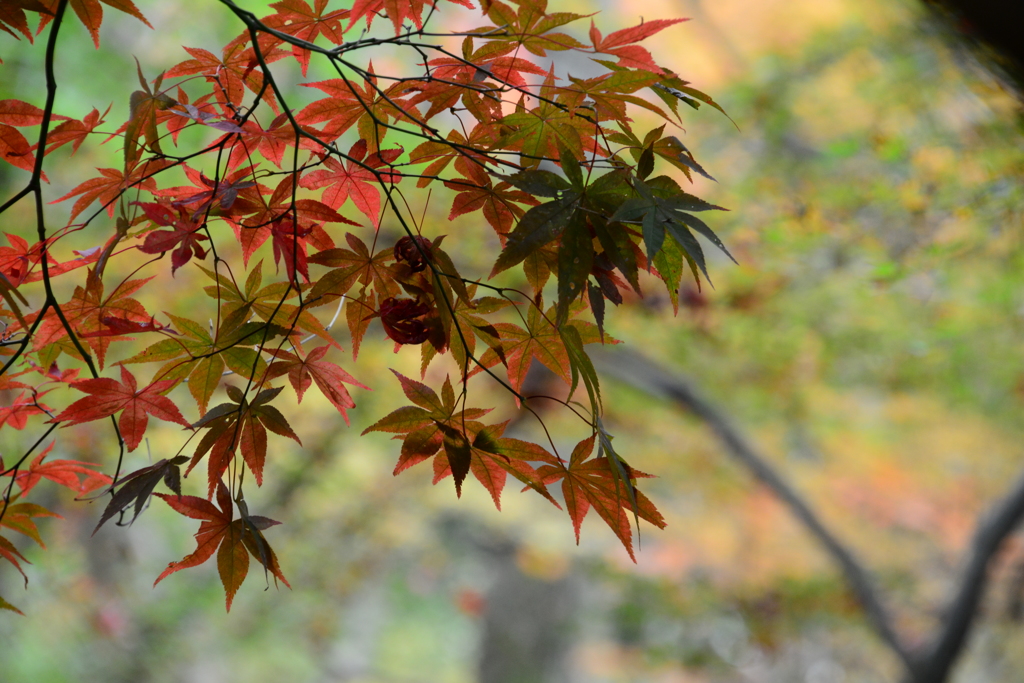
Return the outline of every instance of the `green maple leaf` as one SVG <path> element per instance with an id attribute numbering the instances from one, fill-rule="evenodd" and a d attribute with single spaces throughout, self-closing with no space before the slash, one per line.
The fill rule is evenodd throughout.
<path id="1" fill-rule="evenodd" d="M 735 260 L 718 237 L 706 224 L 691 213 L 712 210 L 726 210 L 682 191 L 674 182 L 661 176 L 647 183 L 635 178 L 634 187 L 640 196 L 625 201 L 611 217 L 611 221 L 636 222 L 641 225 L 649 263 L 653 263 L 656 255 L 662 248 L 667 235 L 671 235 L 677 244 L 707 277 L 707 272 L 703 250 L 692 231 L 696 231 L 708 239 L 731 259 Z"/>

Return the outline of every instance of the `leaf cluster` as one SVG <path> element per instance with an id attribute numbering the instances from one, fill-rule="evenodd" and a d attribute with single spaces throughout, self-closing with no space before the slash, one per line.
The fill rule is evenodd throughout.
<path id="1" fill-rule="evenodd" d="M 363 340 L 375 327 L 400 350 L 418 346 L 422 377 L 438 356 L 448 356 L 457 372 L 436 389 L 395 373 L 411 405 L 396 409 L 366 430 L 390 433 L 402 442 L 395 474 L 432 459 L 435 483 L 451 475 L 459 495 L 471 472 L 498 504 L 508 475 L 567 511 L 578 537 L 583 517 L 594 508 L 633 556 L 630 516 L 663 527 L 662 517 L 635 484 L 643 476 L 618 457 L 604 424 L 601 386 L 585 347 L 615 341 L 605 332 L 607 306 L 642 294 L 643 272 L 661 279 L 675 303 L 685 263 L 699 285 L 708 268 L 699 237 L 726 249 L 697 212 L 721 209 L 686 192 L 671 175 L 653 175 L 658 162 L 680 177 L 709 176 L 667 126 L 681 124 L 678 103 L 718 105 L 656 61 L 641 42 L 683 20 L 651 20 L 604 35 L 590 15 L 548 11 L 546 0 L 417 2 L 280 0 L 264 18 L 222 0 L 244 31 L 221 48 L 186 47 L 187 58 L 149 77 L 137 66 L 138 90 L 123 93 L 128 117 L 104 142 L 120 146 L 119 163 L 81 181 L 52 204 L 73 201 L 62 224 L 43 205 L 44 169 L 57 173 L 47 154 L 101 142 L 112 107 L 79 117 L 55 112 L 52 95 L 39 105 L 18 100 L 0 102 L 0 160 L 28 174 L 24 189 L 0 207 L 0 213 L 34 196 L 39 207 L 35 229 L 16 230 L 0 250 L 4 367 L 0 389 L 21 392 L 0 427 L 28 433 L 109 420 L 119 444 L 113 478 L 98 474 L 89 463 L 28 460 L 40 442 L 28 447 L 11 469 L 0 523 L 39 540 L 31 519 L 46 512 L 16 501 L 43 477 L 83 493 L 105 486 L 110 499 L 96 528 L 118 514 L 136 521 L 153 494 L 199 524 L 196 552 L 170 566 L 158 579 L 216 556 L 229 607 L 253 557 L 279 580 L 285 578 L 262 532 L 277 522 L 247 513 L 245 473 L 262 486 L 270 438 L 300 440 L 284 414 L 284 376 L 301 402 L 313 385 L 344 418 L 357 405 L 349 388 L 369 389 L 360 379 L 375 374 L 344 369 L 328 312 L 346 321 L 355 364 Z M 467 407 L 473 376 L 504 386 L 513 403 L 540 418 L 523 383 L 535 360 L 566 382 L 568 399 L 554 399 L 581 419 L 591 432 L 566 460 L 551 448 L 503 435 L 509 423 L 483 421 L 490 409 Z M 46 32 L 34 55 L 52 73 L 62 23 L 77 15 L 99 45 L 102 10 L 93 0 L 0 2 L 0 30 L 29 41 Z M 460 273 L 458 240 L 445 239 L 448 229 L 414 218 L 419 189 L 437 184 L 453 191 L 448 217 L 482 216 L 497 245 L 490 273 Z M 120 476 L 124 459 L 145 440 L 151 417 L 182 427 L 182 443 L 156 463 Z M 170 310 L 147 310 L 144 295 L 185 271 L 206 278 L 206 306 L 189 309 L 161 299 Z M 282 90 L 273 63 L 295 59 L 303 76 L 315 99 L 303 105 Z M 567 50 L 591 56 L 598 74 L 585 77 L 557 72 L 553 55 Z M 461 34 L 435 34 L 430 25 L 453 11 L 476 12 L 478 26 Z M 205 460 L 206 498 L 182 494 L 180 467 L 186 477 Z M 104 235 L 87 251 L 63 254 L 67 235 Z M 371 57 L 383 46 L 408 58 L 389 60 L 389 73 L 376 70 Z M 642 133 L 632 116 L 639 110 L 665 124 Z M 103 0 L 108 6 L 147 21 L 130 0 Z M 0 536 L 0 553 L 17 567 L 24 559 Z M 590 17 L 589 31 L 572 36 L 573 26 Z M 115 364 L 121 380 L 102 375 Z M 229 399 L 209 408 L 219 391 Z"/>

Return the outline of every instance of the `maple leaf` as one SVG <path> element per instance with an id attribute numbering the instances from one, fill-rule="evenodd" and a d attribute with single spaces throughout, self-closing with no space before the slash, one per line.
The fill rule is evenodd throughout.
<path id="1" fill-rule="evenodd" d="M 103 124 L 106 116 L 110 110 L 109 105 L 107 109 L 102 115 L 95 108 L 81 120 L 70 119 L 62 122 L 48 132 L 46 142 L 47 146 L 46 153 L 48 154 L 58 148 L 69 143 L 72 143 L 72 156 L 76 153 L 88 135 L 94 132 L 96 128 Z"/>
<path id="2" fill-rule="evenodd" d="M 495 127 L 489 123 L 477 123 L 466 138 L 459 129 L 450 131 L 444 140 L 426 140 L 411 151 L 409 157 L 411 163 L 416 164 L 430 162 L 420 175 L 416 187 L 427 187 L 453 160 L 464 161 L 463 165 L 456 165 L 459 172 L 471 179 L 471 186 L 478 186 L 486 183 L 477 180 L 474 172 L 494 160 L 476 150 L 491 148 L 498 140 Z M 457 190 L 463 189 L 461 180 L 451 178 L 449 188 Z"/>
<path id="3" fill-rule="evenodd" d="M 54 423 L 64 423 L 65 427 L 108 417 L 120 411 L 121 415 L 118 421 L 121 434 L 129 451 L 135 450 L 141 441 L 147 426 L 149 413 L 162 420 L 176 423 L 186 427 L 190 426 L 170 399 L 162 395 L 163 391 L 173 386 L 174 382 L 169 380 L 156 381 L 139 391 L 135 376 L 121 365 L 121 382 L 110 378 L 87 379 L 74 382 L 71 387 L 91 395 L 75 402 L 49 422 Z"/>
<path id="4" fill-rule="evenodd" d="M 57 236 L 30 245 L 27 241 L 16 235 L 5 233 L 11 245 L 10 247 L 0 247 L 0 274 L 7 282 L 0 281 L 0 291 L 10 288 L 23 304 L 28 304 L 15 289 L 23 283 L 40 281 L 43 277 L 42 268 L 35 268 L 40 265 L 45 244 L 49 277 L 54 277 L 97 261 L 103 249 L 98 247 L 84 251 L 74 251 L 80 257 L 59 263 L 54 257 L 50 248 Z"/>
<path id="5" fill-rule="evenodd" d="M 72 221 L 95 200 L 99 200 L 105 207 L 109 216 L 113 217 L 115 200 L 126 190 L 132 187 L 151 192 L 158 188 L 152 176 L 165 168 L 173 162 L 163 159 L 152 160 L 148 159 L 135 163 L 129 164 L 127 174 L 122 170 L 107 168 L 99 168 L 102 177 L 90 179 L 80 184 L 63 196 L 49 203 L 57 203 L 79 195 L 72 208 L 69 221 Z"/>
<path id="6" fill-rule="evenodd" d="M 646 49 L 634 44 L 651 36 L 670 26 L 686 21 L 688 19 L 649 20 L 636 26 L 614 32 L 604 37 L 591 21 L 590 36 L 595 52 L 613 55 L 619 58 L 619 65 L 623 67 L 643 69 L 661 74 L 661 69 L 654 63 L 652 55 Z"/>
<path id="7" fill-rule="evenodd" d="M 307 105 L 294 116 L 301 125 L 324 124 L 320 138 L 331 141 L 339 137 L 355 125 L 361 139 L 365 140 L 369 153 L 379 152 L 381 143 L 388 131 L 386 125 L 397 119 L 417 124 L 422 120 L 416 109 L 401 97 L 409 87 L 401 83 L 396 83 L 385 89 L 379 88 L 371 61 L 365 74 L 363 87 L 346 78 L 331 79 L 301 85 L 318 89 L 330 96 Z"/>
<path id="8" fill-rule="evenodd" d="M 144 137 L 149 149 L 156 154 L 162 154 L 159 142 L 160 136 L 157 127 L 157 113 L 179 104 L 160 89 L 164 74 L 159 75 L 155 80 L 152 91 L 142 73 L 141 66 L 136 58 L 138 80 L 142 89 L 131 94 L 129 101 L 129 119 L 123 128 L 124 136 L 124 153 L 126 164 L 130 164 L 138 160 L 143 151 L 139 144 L 140 136 Z"/>
<path id="9" fill-rule="evenodd" d="M 312 232 L 312 228 L 302 228 L 297 226 L 295 222 L 288 218 L 280 218 L 273 222 L 271 230 L 274 260 L 277 265 L 284 261 L 289 282 L 298 283 L 296 273 L 302 275 L 306 282 L 309 282 L 308 259 L 306 251 L 306 237 Z"/>
<path id="10" fill-rule="evenodd" d="M 627 113 L 627 105 L 640 106 L 666 119 L 665 111 L 643 98 L 631 94 L 642 88 L 654 86 L 662 79 L 656 74 L 642 69 L 628 69 L 616 66 L 614 72 L 588 79 L 578 79 L 570 76 L 569 80 L 576 86 L 570 89 L 574 97 L 588 100 L 599 120 L 613 119 L 623 124 L 627 124 L 632 120 Z M 608 137 L 609 141 L 618 142 L 614 137 Z"/>
<path id="11" fill-rule="evenodd" d="M 141 304 L 130 296 L 151 279 L 129 280 L 122 283 L 108 296 L 103 297 L 103 283 L 93 269 L 89 269 L 85 287 L 76 287 L 71 300 L 62 307 L 69 325 L 80 333 L 105 332 L 111 330 L 101 322 L 107 317 L 117 317 L 123 322 L 133 321 L 140 323 L 152 321 L 153 316 L 147 314 Z M 53 312 L 49 310 L 33 341 L 37 350 L 49 349 L 49 355 L 41 356 L 44 360 L 43 365 L 48 366 L 61 350 L 78 357 L 78 351 L 68 339 L 68 330 Z M 114 338 L 106 334 L 86 340 L 99 359 L 99 368 L 103 367 L 106 351 Z"/>
<path id="12" fill-rule="evenodd" d="M 411 19 L 418 29 L 423 29 L 422 16 L 425 7 L 436 7 L 434 0 L 355 0 L 351 11 L 349 24 L 346 30 L 350 29 L 359 19 L 364 18 L 369 29 L 374 17 L 385 12 L 395 28 L 396 35 L 400 34 L 404 23 L 406 19 Z M 474 7 L 470 0 L 448 0 L 471 9 Z"/>
<path id="13" fill-rule="evenodd" d="M 442 304 L 439 309 L 444 338 L 454 359 L 460 367 L 467 368 L 470 357 L 475 354 L 477 337 L 491 348 L 500 360 L 506 360 L 499 330 L 484 317 L 510 305 L 509 300 L 491 297 L 473 298 L 477 290 L 476 285 L 471 285 L 464 296 L 460 295 L 455 302 L 453 316 L 446 305 Z M 435 347 L 433 343 L 429 346 L 425 345 L 422 363 L 423 370 L 434 354 L 427 355 L 427 350 L 441 352 L 444 347 Z M 445 298 L 452 300 L 450 292 Z"/>
<path id="14" fill-rule="evenodd" d="M 374 292 L 370 291 L 361 296 L 348 297 L 345 307 L 346 321 L 351 335 L 353 360 L 357 359 L 361 342 L 369 326 L 370 321 L 376 308 L 375 303 L 376 297 Z"/>
<path id="15" fill-rule="evenodd" d="M 537 470 L 543 482 L 549 484 L 562 480 L 562 492 L 567 511 L 572 521 L 578 544 L 582 521 L 590 509 L 594 509 L 621 541 L 632 559 L 636 561 L 632 545 L 632 530 L 628 513 L 632 512 L 659 528 L 665 528 L 665 521 L 649 499 L 632 484 L 632 479 L 652 476 L 632 469 L 622 463 L 627 468 L 629 484 L 620 481 L 613 472 L 614 466 L 608 457 L 587 458 L 592 453 L 596 437 L 591 436 L 578 444 L 573 451 L 568 468 L 561 462 L 555 465 L 544 464 Z M 630 492 L 635 496 L 635 507 L 631 501 Z"/>
<path id="16" fill-rule="evenodd" d="M 285 113 L 274 118 L 266 130 L 253 120 L 245 121 L 240 128 L 236 127 L 238 135 L 232 147 L 228 163 L 228 168 L 237 168 L 247 161 L 251 162 L 252 153 L 257 152 L 280 169 L 287 146 L 296 144 L 296 133 Z"/>
<path id="17" fill-rule="evenodd" d="M 31 245 L 20 236 L 9 233 L 4 233 L 11 246 L 5 247 L 0 247 L 0 274 L 3 274 L 12 287 L 17 287 L 23 283 L 33 281 L 33 269 L 41 262 L 44 243 L 39 241 Z M 52 268 L 57 262 L 47 250 L 48 264 Z"/>
<path id="18" fill-rule="evenodd" d="M 136 321 L 113 316 L 100 316 L 100 322 L 107 329 L 85 333 L 81 333 L 77 336 L 81 339 L 107 336 L 116 337 L 144 332 L 156 332 L 165 331 L 167 326 L 158 323 L 153 316 L 147 321 Z M 173 330 L 167 330 L 170 334 L 174 334 Z"/>
<path id="19" fill-rule="evenodd" d="M 171 231 L 155 231 L 147 233 L 143 245 L 138 247 L 139 251 L 149 254 L 159 254 L 172 250 L 172 274 L 191 259 L 194 253 L 198 259 L 205 259 L 206 251 L 199 243 L 209 238 L 200 232 L 206 223 L 187 216 L 187 211 L 180 206 L 175 213 L 170 207 L 157 203 L 132 202 L 143 209 L 147 217 L 157 225 L 171 227 Z"/>
<path id="20" fill-rule="evenodd" d="M 0 527 L 6 527 L 18 532 L 32 539 L 42 548 L 46 549 L 33 518 L 45 517 L 63 518 L 59 515 L 35 503 L 21 502 L 16 502 L 18 495 L 12 495 L 6 500 L 0 500 Z"/>
<path id="21" fill-rule="evenodd" d="M 531 465 L 531 461 L 555 465 L 559 460 L 539 445 L 515 439 L 501 437 L 508 422 L 486 426 L 480 423 L 471 421 L 466 423 L 467 432 L 471 435 L 469 470 L 490 494 L 499 511 L 501 502 L 500 498 L 509 474 L 539 493 L 556 506 L 560 507 L 548 491 L 538 471 Z M 444 452 L 437 454 L 434 460 L 434 483 L 453 474 L 447 448 Z"/>
<path id="22" fill-rule="evenodd" d="M 220 324 L 226 338 L 218 343 L 236 345 L 242 342 L 238 332 L 250 311 L 256 313 L 266 324 L 253 321 L 249 324 L 253 326 L 243 337 L 249 337 L 248 344 L 260 344 L 279 334 L 291 334 L 295 328 L 318 336 L 334 346 L 341 348 L 338 343 L 311 312 L 305 308 L 282 302 L 297 295 L 297 288 L 289 282 L 274 282 L 262 287 L 262 260 L 247 277 L 245 293 L 240 292 L 230 279 L 203 268 L 204 272 L 219 284 L 215 287 L 207 287 L 206 291 L 210 296 L 223 302 L 226 314 Z M 248 378 L 254 374 L 250 369 L 240 373 Z M 266 338 L 262 336 L 264 332 L 271 332 Z M 219 329 L 218 338 L 223 335 Z"/>
<path id="23" fill-rule="evenodd" d="M 55 442 L 50 442 L 31 463 L 27 470 L 19 472 L 15 480 L 23 494 L 28 494 L 43 477 L 66 487 L 79 494 L 85 494 L 110 483 L 112 478 L 95 470 L 97 464 L 71 460 L 54 460 L 44 463 L 43 461 L 53 448 Z"/>
<path id="24" fill-rule="evenodd" d="M 583 46 L 580 42 L 565 33 L 550 33 L 551 30 L 588 16 L 566 12 L 546 13 L 547 0 L 534 0 L 527 2 L 516 2 L 520 6 L 518 11 L 499 0 L 489 0 L 483 4 L 483 9 L 496 26 L 504 29 L 497 35 L 505 40 L 524 47 L 530 52 L 539 56 L 545 56 L 547 50 L 562 51 Z"/>
<path id="25" fill-rule="evenodd" d="M 510 183 L 502 181 L 495 185 L 479 166 L 467 164 L 469 173 L 466 177 L 469 182 L 457 181 L 446 181 L 445 186 L 459 191 L 454 198 L 448 219 L 452 220 L 461 215 L 481 210 L 489 225 L 501 236 L 505 236 L 511 231 L 514 220 L 521 220 L 526 211 L 517 204 L 537 205 L 538 201 L 530 194 L 514 188 Z"/>
<path id="26" fill-rule="evenodd" d="M 237 107 L 242 106 L 246 88 L 253 93 L 263 92 L 264 76 L 258 68 L 259 64 L 253 49 L 232 41 L 225 47 L 220 58 L 205 49 L 183 47 L 193 58 L 180 63 L 166 72 L 165 77 L 170 78 L 199 74 L 204 76 L 214 87 L 217 100 Z M 284 57 L 289 53 L 274 48 L 263 53 L 264 62 L 268 64 Z M 278 106 L 272 91 L 262 93 L 263 99 L 274 112 L 278 114 Z"/>
<path id="27" fill-rule="evenodd" d="M 200 415 L 204 415 L 210 398 L 220 383 L 225 367 L 246 379 L 263 375 L 268 367 L 255 346 L 261 346 L 277 336 L 288 334 L 288 330 L 276 325 L 253 321 L 245 322 L 247 316 L 228 314 L 222 316 L 220 329 L 213 336 L 206 326 L 186 318 L 168 314 L 181 335 L 154 343 L 143 351 L 123 361 L 121 364 L 166 361 L 155 376 L 176 384 L 187 377 L 189 389 L 199 408 Z"/>
<path id="28" fill-rule="evenodd" d="M 100 1 L 115 9 L 133 16 L 146 24 L 149 28 L 153 28 L 131 0 L 70 0 L 69 4 L 75 13 L 88 30 L 93 39 L 94 45 L 98 49 L 100 44 L 99 37 L 99 29 L 102 22 L 103 12 Z M 45 6 L 45 11 L 41 16 L 37 34 L 43 30 L 55 14 L 61 0 L 39 0 Z"/>
<path id="29" fill-rule="evenodd" d="M 222 482 L 217 483 L 217 506 L 207 500 L 193 496 L 174 496 L 160 493 L 154 494 L 162 499 L 175 511 L 190 518 L 201 520 L 200 528 L 196 534 L 197 548 L 180 561 L 170 563 L 155 581 L 154 586 L 171 574 L 181 570 L 203 564 L 217 552 L 218 571 L 226 596 L 226 607 L 229 612 L 235 594 L 247 575 L 250 554 L 278 579 L 290 587 L 279 566 L 276 555 L 265 540 L 262 531 L 280 523 L 268 518 L 254 515 L 233 520 L 234 508 L 230 494 Z"/>
<path id="30" fill-rule="evenodd" d="M 281 180 L 268 201 L 259 196 L 259 207 L 255 213 L 232 225 L 242 247 L 243 261 L 246 265 L 255 250 L 274 234 L 271 226 L 277 221 L 286 220 L 298 220 L 300 225 L 308 227 L 308 241 L 320 250 L 335 248 L 334 242 L 319 225 L 319 223 L 343 223 L 360 227 L 360 224 L 343 217 L 330 207 L 320 201 L 311 199 L 294 199 L 297 184 L 293 176 L 287 175 Z"/>
<path id="31" fill-rule="evenodd" d="M 0 157 L 4 160 L 17 168 L 30 172 L 34 171 L 35 157 L 32 146 L 21 132 L 11 126 L 4 124 L 0 124 Z"/>
<path id="32" fill-rule="evenodd" d="M 19 561 L 31 564 L 21 553 L 14 544 L 4 537 L 0 535 L 0 556 L 12 564 L 22 575 L 27 585 L 28 578 L 21 566 Z"/>
<path id="33" fill-rule="evenodd" d="M 330 347 L 321 346 L 309 352 L 304 359 L 287 351 L 279 350 L 275 353 L 275 360 L 268 368 L 268 380 L 287 374 L 300 404 L 307 388 L 314 382 L 324 395 L 348 422 L 347 410 L 354 408 L 356 404 L 345 387 L 345 383 L 369 390 L 369 388 L 356 380 L 339 366 L 322 359 Z"/>
<path id="34" fill-rule="evenodd" d="M 358 209 L 377 227 L 380 217 L 380 191 L 377 186 L 397 183 L 402 176 L 381 168 L 392 163 L 404 150 L 400 148 L 385 150 L 367 156 L 367 141 L 361 138 L 351 147 L 344 165 L 332 157 L 324 158 L 325 169 L 312 171 L 301 178 L 300 185 L 308 189 L 326 188 L 322 196 L 324 203 L 334 209 L 339 209 L 350 197 Z"/>
<path id="35" fill-rule="evenodd" d="M 257 485 L 261 485 L 267 447 L 267 429 L 277 434 L 291 438 L 301 445 L 300 440 L 279 410 L 268 403 L 282 391 L 283 387 L 263 389 L 249 402 L 242 391 L 235 386 L 227 385 L 226 390 L 232 402 L 221 404 L 209 410 L 192 428 L 209 430 L 200 441 L 186 471 L 186 475 L 209 453 L 208 469 L 209 475 L 209 495 L 213 495 L 213 490 L 230 464 L 236 449 L 240 449 L 244 460 L 256 479 Z"/>
<path id="36" fill-rule="evenodd" d="M 509 383 L 515 391 L 519 392 L 533 361 L 538 360 L 569 384 L 573 384 L 573 359 L 567 347 L 564 335 L 553 323 L 555 308 L 551 307 L 544 314 L 537 306 L 531 306 L 527 314 L 527 325 L 525 329 L 509 323 L 495 323 L 494 327 L 500 334 Z M 579 336 L 580 345 L 601 342 L 600 334 L 595 325 L 580 320 L 570 320 L 563 326 L 573 328 Z M 503 359 L 492 347 L 480 357 L 480 366 L 470 372 L 470 377 L 486 367 L 492 367 Z M 613 339 L 606 336 L 603 343 L 618 343 Z"/>
<path id="37" fill-rule="evenodd" d="M 579 207 L 580 193 L 574 192 L 567 188 L 558 199 L 532 207 L 520 218 L 514 230 L 508 235 L 503 249 L 492 270 L 491 277 L 521 262 L 533 252 L 558 238 L 574 218 Z"/>
<path id="38" fill-rule="evenodd" d="M 195 187 L 183 186 L 163 189 L 153 192 L 159 196 L 179 197 L 172 202 L 172 207 L 190 207 L 193 211 L 193 221 L 208 213 L 217 216 L 232 217 L 250 213 L 257 210 L 259 191 L 256 181 L 250 179 L 256 167 L 247 167 L 235 170 L 224 178 L 210 179 L 202 172 L 183 164 L 182 167 L 187 177 L 193 182 Z M 194 192 L 199 187 L 201 192 Z"/>
<path id="39" fill-rule="evenodd" d="M 24 101 L 13 99 L 0 100 L 0 124 L 23 127 L 41 125 L 44 119 L 44 111 L 36 106 Z M 53 114 L 51 118 L 59 120 L 67 120 L 69 117 Z"/>
<path id="40" fill-rule="evenodd" d="M 490 79 L 519 88 L 525 88 L 528 84 L 522 74 L 544 75 L 546 71 L 530 61 L 514 56 L 506 55 L 517 48 L 514 43 L 489 42 L 475 52 L 465 53 L 462 59 L 447 57 L 431 60 L 427 63 L 430 79 L 425 85 L 409 86 L 420 93 L 408 101 L 413 106 L 429 100 L 431 106 L 423 117 L 429 120 L 442 111 L 452 108 L 464 96 L 472 98 L 474 92 L 484 93 L 492 88 L 481 84 Z M 486 97 L 493 99 L 494 95 L 487 93 Z"/>
<path id="41" fill-rule="evenodd" d="M 169 460 L 163 459 L 149 466 L 137 470 L 122 477 L 104 493 L 117 488 L 93 531 L 93 535 L 110 519 L 116 514 L 124 512 L 128 506 L 134 502 L 134 513 L 128 525 L 133 524 L 145 507 L 157 484 L 161 481 L 177 495 L 181 496 L 180 475 L 179 465 L 188 461 L 187 456 L 178 456 Z"/>
<path id="42" fill-rule="evenodd" d="M 524 157 L 523 163 L 535 166 L 544 158 L 557 158 L 557 144 L 565 146 L 578 158 L 584 157 L 584 150 L 593 148 L 593 137 L 596 127 L 592 120 L 592 110 L 581 106 L 570 108 L 563 104 L 554 101 L 555 89 L 554 65 L 553 64 L 542 86 L 541 100 L 536 108 L 530 109 L 522 107 L 502 119 L 502 124 L 512 131 L 501 138 L 500 146 L 521 151 Z"/>
<path id="43" fill-rule="evenodd" d="M 17 38 L 16 30 L 26 37 L 29 41 L 33 43 L 33 33 L 29 28 L 27 18 L 25 14 L 25 10 L 47 14 L 52 12 L 39 0 L 10 0 L 0 4 L 0 29 Z"/>
<path id="44" fill-rule="evenodd" d="M 388 263 L 394 259 L 393 248 L 385 248 L 372 255 L 364 242 L 351 233 L 346 233 L 346 241 L 351 249 L 337 248 L 324 251 L 310 257 L 310 262 L 335 268 L 322 277 L 310 292 L 309 297 L 313 299 L 329 294 L 335 297 L 343 295 L 358 281 L 365 288 L 371 284 L 380 298 L 397 297 L 400 293 L 399 285 L 394 279 L 392 270 Z M 372 308 L 368 308 L 365 317 Z M 369 306 L 371 302 L 364 302 Z"/>
<path id="45" fill-rule="evenodd" d="M 106 332 L 110 329 L 102 321 L 107 318 L 117 318 L 124 324 L 129 321 L 147 322 L 152 320 L 141 304 L 130 296 L 152 278 L 127 280 L 118 285 L 108 296 L 104 296 L 104 285 L 94 270 L 90 269 L 87 277 L 86 288 L 76 287 L 72 299 L 63 306 L 65 318 L 71 326 L 81 333 Z M 51 345 L 57 352 L 61 350 L 76 356 L 78 352 L 69 341 L 65 341 L 68 332 L 62 321 L 54 314 L 48 314 L 34 338 L 34 348 L 40 350 Z M 106 351 L 113 338 L 105 334 L 96 338 L 87 338 L 89 345 L 96 352 L 101 369 L 104 365 Z M 56 359 L 56 354 L 44 364 L 46 365 Z M 58 341 L 64 346 L 56 346 Z"/>
<path id="46" fill-rule="evenodd" d="M 694 230 L 708 239 L 731 259 L 735 260 L 715 233 L 702 221 L 688 212 L 695 212 L 726 209 L 711 204 L 685 192 L 671 179 L 662 176 L 647 183 L 637 179 L 634 185 L 639 197 L 625 201 L 611 217 L 610 221 L 635 221 L 641 224 L 649 263 L 653 261 L 665 242 L 666 235 L 670 235 L 691 261 L 707 276 L 705 260 L 702 248 L 690 230 Z"/>
<path id="47" fill-rule="evenodd" d="M 311 7 L 305 0 L 282 0 L 269 5 L 278 12 L 264 18 L 262 22 L 269 27 L 310 43 L 315 42 L 318 36 L 324 35 L 333 45 L 342 45 L 344 32 L 341 22 L 349 17 L 350 12 L 346 9 L 338 9 L 327 12 L 328 0 L 315 0 L 315 7 Z M 300 64 L 302 75 L 306 76 L 310 58 L 310 51 L 299 46 L 291 45 L 292 54 Z M 276 46 L 277 42 L 267 43 Z"/>
<path id="48" fill-rule="evenodd" d="M 491 409 L 458 408 L 450 380 L 446 378 L 440 398 L 430 387 L 392 371 L 399 380 L 406 397 L 416 405 L 402 407 L 385 416 L 363 431 L 364 435 L 373 431 L 379 431 L 406 435 L 401 457 L 395 469 L 395 474 L 430 457 L 443 445 L 447 460 L 445 465 L 454 477 L 457 494 L 461 495 L 462 484 L 471 467 L 472 455 L 470 441 L 464 431 L 465 423 L 489 413 Z"/>
<path id="49" fill-rule="evenodd" d="M 39 398 L 46 392 L 40 393 L 22 391 L 11 404 L 0 409 L 0 426 L 9 425 L 17 430 L 24 429 L 30 416 L 43 413 L 44 404 L 39 403 Z"/>

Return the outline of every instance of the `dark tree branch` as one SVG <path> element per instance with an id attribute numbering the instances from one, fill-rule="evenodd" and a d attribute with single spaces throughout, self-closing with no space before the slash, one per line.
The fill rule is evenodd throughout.
<path id="1" fill-rule="evenodd" d="M 839 567 L 863 608 L 870 623 L 878 635 L 900 658 L 907 671 L 906 680 L 913 683 L 941 683 L 949 678 L 952 668 L 965 646 L 988 584 L 990 563 L 1006 539 L 1024 519 L 1024 474 L 1020 477 L 1010 492 L 979 520 L 963 575 L 953 591 L 932 639 L 923 647 L 912 650 L 895 630 L 892 620 L 868 573 L 848 548 L 828 529 L 809 505 L 750 443 L 724 413 L 701 396 L 685 378 L 634 351 L 598 349 L 590 352 L 595 364 L 604 374 L 627 383 L 647 393 L 668 399 L 706 422 L 722 442 L 729 454 L 771 490 L 822 545 Z"/>
<path id="2" fill-rule="evenodd" d="M 891 617 L 869 575 L 853 554 L 825 525 L 814 510 L 754 447 L 724 413 L 701 396 L 685 378 L 636 352 L 626 349 L 606 350 L 602 348 L 589 352 L 598 370 L 645 392 L 666 398 L 700 418 L 710 426 L 731 456 L 765 485 L 789 508 L 792 513 L 823 546 L 839 567 L 864 610 L 871 625 L 884 642 L 895 652 L 909 672 L 917 679 L 918 661 L 895 629 Z"/>
<path id="3" fill-rule="evenodd" d="M 1004 541 L 1014 530 L 1024 517 L 1024 476 L 1021 476 L 1008 494 L 991 508 L 978 522 L 966 567 L 959 583 L 954 589 L 941 620 L 938 632 L 932 641 L 924 650 L 921 660 L 922 669 L 917 681 L 942 681 L 947 678 L 956 659 L 966 643 L 988 583 L 988 566 Z"/>

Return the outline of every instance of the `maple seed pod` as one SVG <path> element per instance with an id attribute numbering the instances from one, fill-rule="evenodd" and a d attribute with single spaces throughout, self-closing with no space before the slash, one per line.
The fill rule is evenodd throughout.
<path id="1" fill-rule="evenodd" d="M 431 312 L 429 307 L 412 299 L 398 299 L 391 297 L 381 302 L 379 314 L 387 336 L 400 344 L 421 344 L 429 338 L 430 330 L 426 323 L 418 318 Z"/>
<path id="2" fill-rule="evenodd" d="M 395 259 L 400 262 L 404 261 L 408 264 L 411 272 L 421 272 L 427 267 L 427 259 L 433 259 L 431 242 L 422 236 L 411 237 L 405 236 L 398 240 L 394 248 Z"/>

